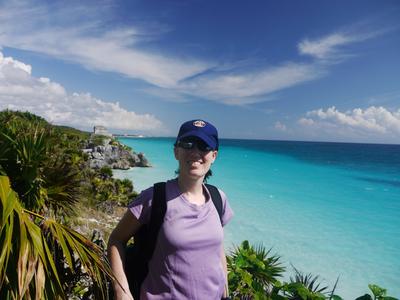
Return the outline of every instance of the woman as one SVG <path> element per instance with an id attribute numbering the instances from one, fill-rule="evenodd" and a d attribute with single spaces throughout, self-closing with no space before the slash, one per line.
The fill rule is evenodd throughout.
<path id="1" fill-rule="evenodd" d="M 167 208 L 162 226 L 159 231 L 153 255 L 149 263 L 149 271 L 141 286 L 140 299 L 196 299 L 219 300 L 227 297 L 227 281 L 226 260 L 223 247 L 223 227 L 233 215 L 232 211 L 223 192 L 219 190 L 222 200 L 222 214 L 221 219 L 210 197 L 210 194 L 203 182 L 211 173 L 210 168 L 217 156 L 219 144 L 217 129 L 211 124 L 202 120 L 194 120 L 183 123 L 180 129 L 174 147 L 174 155 L 179 164 L 178 178 L 166 182 L 166 196 Z M 128 210 L 110 236 L 108 251 L 111 265 L 116 278 L 121 285 L 114 282 L 115 299 L 134 299 L 130 293 L 127 278 L 124 271 L 125 253 L 125 246 L 128 240 L 138 231 L 141 226 L 149 221 L 153 194 L 153 188 L 149 188 L 141 193 L 129 206 Z"/>

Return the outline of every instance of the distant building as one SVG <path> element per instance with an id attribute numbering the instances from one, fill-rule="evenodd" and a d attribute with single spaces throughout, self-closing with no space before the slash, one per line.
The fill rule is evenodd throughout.
<path id="1" fill-rule="evenodd" d="M 93 134 L 106 136 L 111 137 L 112 137 L 112 134 L 108 132 L 106 127 L 102 126 L 94 126 L 94 129 Z"/>

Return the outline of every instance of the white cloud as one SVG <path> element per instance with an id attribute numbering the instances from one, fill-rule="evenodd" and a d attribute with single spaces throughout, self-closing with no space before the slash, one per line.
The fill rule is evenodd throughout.
<path id="1" fill-rule="evenodd" d="M 104 125 L 111 129 L 126 130 L 140 130 L 151 131 L 160 130 L 161 126 L 161 122 L 152 115 L 148 114 L 141 115 L 125 109 L 120 106 L 118 102 L 108 102 L 94 97 L 89 93 L 78 93 L 68 94 L 60 84 L 53 82 L 48 78 L 37 78 L 31 75 L 31 66 L 25 64 L 10 57 L 5 57 L 0 51 L 0 110 L 8 108 L 14 110 L 29 111 L 43 117 L 49 121 L 58 124 L 63 124 L 81 128 L 90 128 L 95 125 Z"/>
<path id="2" fill-rule="evenodd" d="M 299 124 L 309 128 L 310 130 L 317 131 L 321 130 L 334 136 L 339 134 L 343 137 L 356 137 L 357 135 L 361 137 L 368 137 L 369 141 L 384 139 L 394 141 L 398 143 L 400 140 L 400 109 L 391 111 L 388 109 L 381 106 L 379 107 L 371 106 L 365 109 L 357 108 L 344 112 L 339 111 L 335 107 L 331 107 L 325 110 L 321 109 L 310 111 L 306 114 L 307 118 L 301 118 L 298 122 Z"/>
<path id="3" fill-rule="evenodd" d="M 298 122 L 301 126 L 302 125 L 310 126 L 314 124 L 314 121 L 312 119 L 306 118 L 302 118 L 298 120 Z"/>
<path id="4" fill-rule="evenodd" d="M 275 92 L 326 76 L 331 63 L 338 62 L 338 58 L 344 56 L 339 51 L 343 46 L 370 38 L 383 32 L 374 32 L 366 34 L 348 31 L 338 32 L 315 40 L 305 39 L 298 44 L 298 49 L 301 54 L 309 55 L 316 59 L 311 63 L 304 63 L 293 61 L 266 66 L 261 64 L 255 69 L 256 62 L 252 59 L 245 59 L 227 64 L 184 57 L 178 54 L 164 54 L 161 44 L 157 51 L 146 49 L 146 42 L 150 39 L 156 42 L 157 35 L 138 27 L 124 26 L 115 28 L 112 15 L 114 2 L 91 2 L 85 1 L 70 3 L 57 2 L 15 1 L 10 0 L 0 3 L 0 47 L 4 46 L 33 51 L 77 63 L 89 69 L 114 72 L 152 84 L 146 90 L 150 94 L 166 101 L 183 102 L 188 99 L 201 98 L 231 105 L 243 105 L 267 101 L 273 98 Z"/>
<path id="5" fill-rule="evenodd" d="M 341 47 L 354 43 L 363 41 L 374 37 L 381 34 L 385 33 L 387 31 L 382 30 L 380 31 L 372 31 L 368 33 L 356 32 L 337 32 L 314 40 L 306 39 L 302 40 L 298 45 L 298 49 L 301 54 L 305 55 L 309 55 L 315 58 L 322 60 L 326 59 L 339 58 L 339 51 Z"/>
<path id="6" fill-rule="evenodd" d="M 233 105 L 254 103 L 265 101 L 265 97 L 256 97 L 259 96 L 269 94 L 307 81 L 315 79 L 323 75 L 323 71 L 312 65 L 291 63 L 286 64 L 278 67 L 273 67 L 258 71 L 236 74 L 221 74 L 200 76 L 181 84 L 181 90 L 189 94 L 201 96 L 209 99 L 227 104 L 233 104 Z"/>
<path id="7" fill-rule="evenodd" d="M 337 47 L 343 45 L 347 44 L 353 41 L 351 38 L 342 34 L 336 33 L 320 39 L 312 41 L 308 39 L 303 40 L 298 44 L 298 48 L 301 54 L 311 55 L 317 58 L 321 59 L 325 58 L 335 52 Z"/>
<path id="8" fill-rule="evenodd" d="M 385 33 L 385 30 L 377 31 L 372 31 L 368 33 L 359 32 L 348 30 L 349 31 L 336 33 L 314 40 L 305 39 L 298 44 L 298 49 L 301 54 L 313 56 L 316 59 L 311 63 L 289 62 L 276 66 L 264 67 L 260 69 L 249 72 L 236 72 L 222 69 L 214 74 L 206 72 L 203 74 L 182 82 L 178 88 L 185 93 L 232 105 L 241 105 L 267 101 L 265 96 L 290 87 L 323 77 L 327 74 L 330 66 L 335 63 L 341 62 L 346 58 L 350 57 L 349 53 L 345 53 L 341 51 L 343 46 L 366 40 Z"/>
<path id="9" fill-rule="evenodd" d="M 197 97 L 232 105 L 240 105 L 268 101 L 266 96 L 283 89 L 312 80 L 316 79 L 324 75 L 324 70 L 314 64 L 306 64 L 291 62 L 266 67 L 261 66 L 256 70 L 248 71 L 241 67 L 230 70 L 229 66 L 212 62 L 208 62 L 162 54 L 162 49 L 157 53 L 144 50 L 138 44 L 144 40 L 148 39 L 149 34 L 132 27 L 110 28 L 106 25 L 108 16 L 107 7 L 96 6 L 96 10 L 84 3 L 80 5 L 38 4 L 11 1 L 3 4 L 0 8 L 0 45 L 33 51 L 81 64 L 90 69 L 116 72 L 132 78 L 142 79 L 156 87 L 149 91 L 165 90 L 165 93 L 161 93 L 160 98 L 169 101 L 182 101 L 186 98 Z"/>
<path id="10" fill-rule="evenodd" d="M 287 129 L 286 125 L 278 121 L 277 121 L 274 126 L 275 128 L 276 129 L 282 131 L 287 131 Z"/>
<path id="11" fill-rule="evenodd" d="M 11 1 L 0 5 L 0 46 L 4 46 L 33 51 L 78 63 L 90 69 L 116 72 L 132 78 L 140 79 L 160 87 L 174 87 L 179 81 L 203 71 L 210 67 L 210 64 L 196 60 L 179 57 L 170 57 L 141 49 L 137 44 L 142 41 L 140 31 L 135 28 L 124 28 L 101 30 L 106 24 L 100 22 L 102 15 L 93 16 L 93 11 L 97 11 L 99 6 L 91 10 L 84 6 L 71 7 L 70 5 L 63 6 L 55 5 L 47 7 L 39 4 L 26 3 L 25 5 Z"/>

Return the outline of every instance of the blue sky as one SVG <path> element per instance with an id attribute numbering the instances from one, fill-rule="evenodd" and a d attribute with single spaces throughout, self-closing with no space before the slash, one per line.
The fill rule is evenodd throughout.
<path id="1" fill-rule="evenodd" d="M 28 110 L 44 117 L 53 123 L 88 129 L 95 125 L 103 125 L 116 133 L 131 133 L 158 136 L 174 136 L 181 122 L 201 117 L 217 125 L 221 137 L 232 138 L 362 142 L 381 143 L 400 143 L 400 1 L 366 1 L 97 1 L 0 1 L 0 109 Z"/>

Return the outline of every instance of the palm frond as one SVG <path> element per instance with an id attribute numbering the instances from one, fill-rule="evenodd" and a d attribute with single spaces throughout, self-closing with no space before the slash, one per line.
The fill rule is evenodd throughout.
<path id="1" fill-rule="evenodd" d="M 328 286 L 321 286 L 318 275 L 306 274 L 303 273 L 297 269 L 292 265 L 295 273 L 294 277 L 290 276 L 290 282 L 284 284 L 284 295 L 290 300 L 316 299 L 325 299 L 329 297 L 327 289 L 328 289 Z"/>
<path id="2" fill-rule="evenodd" d="M 0 140 L 2 144 L 2 151 L 4 155 L 2 158 L 1 164 L 5 172 L 12 180 L 12 188 L 17 192 L 25 207 L 29 209 L 36 210 L 40 209 L 43 203 L 39 199 L 45 200 L 41 196 L 43 193 L 43 178 L 40 173 L 41 162 L 45 161 L 48 148 L 48 142 L 47 138 L 49 133 L 37 124 L 23 124 L 18 120 L 2 128 L 0 136 Z"/>
<path id="3" fill-rule="evenodd" d="M 260 295 L 268 295 L 272 290 L 273 286 L 278 280 L 277 278 L 281 276 L 284 271 L 284 268 L 280 262 L 280 257 L 277 255 L 271 255 L 271 249 L 267 250 L 262 244 L 254 246 L 250 245 L 248 241 L 243 241 L 241 245 L 235 248 L 227 258 L 229 287 L 233 294 L 239 297 L 260 297 Z"/>
<path id="4" fill-rule="evenodd" d="M 310 273 L 306 274 L 302 272 L 297 269 L 292 265 L 292 269 L 293 268 L 295 272 L 295 276 L 294 277 L 290 277 L 290 281 L 294 283 L 302 283 L 306 288 L 312 292 L 316 292 L 321 293 L 326 292 L 328 288 L 328 286 L 324 286 L 320 287 L 321 286 L 321 282 L 317 282 L 319 281 L 319 276 L 317 275 L 313 275 Z"/>
<path id="5" fill-rule="evenodd" d="M 1 201 L 0 214 L 0 299 L 32 299 L 66 299 L 65 284 L 61 270 L 65 263 L 72 273 L 76 271 L 73 267 L 73 260 L 78 260 L 81 264 L 82 268 L 88 275 L 94 287 L 98 299 L 107 299 L 107 288 L 106 277 L 113 277 L 111 270 L 100 248 L 80 234 L 64 225 L 58 223 L 53 219 L 48 219 L 22 207 L 15 192 L 11 189 L 8 177 L 0 175 L 0 195 Z"/>
<path id="6" fill-rule="evenodd" d="M 55 215 L 73 215 L 73 207 L 80 197 L 80 170 L 78 165 L 80 156 L 76 153 L 79 149 L 61 145 L 57 141 L 61 134 L 47 125 L 42 120 L 34 121 L 24 119 L 18 118 L 18 113 L 13 118 L 6 113 L 1 113 L 0 118 L 5 119 L 6 123 L 0 126 L 0 164 L 6 175 L 11 179 L 12 187 L 18 194 L 21 201 L 26 209 L 41 213 L 48 209 L 52 209 Z"/>

